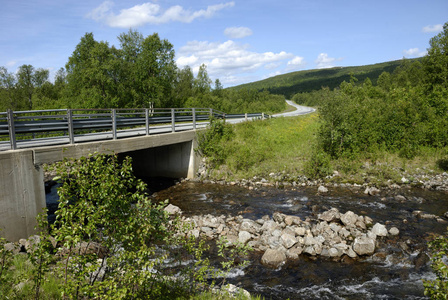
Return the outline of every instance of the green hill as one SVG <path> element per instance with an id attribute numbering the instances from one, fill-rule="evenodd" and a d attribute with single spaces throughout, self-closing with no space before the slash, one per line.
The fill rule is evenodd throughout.
<path id="1" fill-rule="evenodd" d="M 318 69 L 293 72 L 272 77 L 263 80 L 232 87 L 234 89 L 242 89 L 244 88 L 262 90 L 268 90 L 270 93 L 283 95 L 287 98 L 291 97 L 295 94 L 301 92 L 310 92 L 314 90 L 318 90 L 324 87 L 328 87 L 332 89 L 340 85 L 344 80 L 349 82 L 351 73 L 361 82 L 368 78 L 375 84 L 378 77 L 384 71 L 391 73 L 402 64 L 402 60 L 387 62 L 370 65 L 350 67 L 337 67 L 325 69 Z M 410 59 L 407 61 L 412 62 L 419 59 Z"/>

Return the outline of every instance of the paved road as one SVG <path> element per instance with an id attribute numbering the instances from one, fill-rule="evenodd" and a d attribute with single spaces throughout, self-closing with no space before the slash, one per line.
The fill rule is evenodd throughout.
<path id="1" fill-rule="evenodd" d="M 303 106 L 297 104 L 290 100 L 286 100 L 287 104 L 296 108 L 296 110 L 284 113 L 276 114 L 272 115 L 275 117 L 280 116 L 297 116 L 306 114 L 314 112 L 315 110 L 314 108 Z"/>
<path id="2" fill-rule="evenodd" d="M 18 141 L 17 145 L 19 149 L 27 148 L 40 147 L 54 145 L 68 144 L 69 140 L 68 136 L 63 137 L 51 138 L 45 138 L 23 141 Z M 112 132 L 106 132 L 104 133 L 98 133 L 79 135 L 76 136 L 76 143 L 91 142 L 91 141 L 108 140 L 112 139 Z M 274 114 L 273 117 L 286 116 L 284 117 L 297 116 L 314 112 L 315 109 L 308 107 L 298 105 L 289 100 L 286 100 L 287 104 L 294 106 L 296 110 L 284 113 Z M 136 128 L 131 130 L 121 130 L 117 132 L 117 137 L 121 139 L 122 138 L 140 136 L 144 136 L 146 133 L 145 129 Z M 154 126 L 150 128 L 150 134 L 170 133 L 172 130 L 170 125 L 163 125 L 161 126 Z M 193 129 L 193 123 L 182 123 L 180 124 L 176 124 L 176 132 Z M 9 142 L 0 142 L 0 151 L 10 150 Z M 245 122 L 245 118 L 241 118 L 239 119 L 229 119 L 225 121 L 233 124 L 235 123 Z M 203 128 L 207 126 L 208 122 L 197 122 L 196 127 L 199 128 Z"/>

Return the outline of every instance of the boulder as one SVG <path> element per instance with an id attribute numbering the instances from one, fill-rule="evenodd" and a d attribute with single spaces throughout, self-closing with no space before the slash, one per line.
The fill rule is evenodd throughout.
<path id="1" fill-rule="evenodd" d="M 377 223 L 372 227 L 371 232 L 377 236 L 387 236 L 388 232 L 385 226 L 379 223 Z"/>
<path id="2" fill-rule="evenodd" d="M 286 253 L 278 249 L 267 249 L 263 255 L 261 259 L 262 264 L 268 266 L 272 267 L 277 268 L 284 264 L 286 261 Z"/>
<path id="3" fill-rule="evenodd" d="M 181 209 L 177 206 L 170 204 L 164 208 L 164 212 L 165 210 L 168 214 L 172 215 L 177 214 L 182 214 L 182 213 Z"/>
<path id="4" fill-rule="evenodd" d="M 364 194 L 366 194 L 372 196 L 376 195 L 380 193 L 380 190 L 378 188 L 374 187 L 367 187 L 365 191 L 364 190 Z"/>
<path id="5" fill-rule="evenodd" d="M 238 235 L 238 241 L 243 244 L 246 244 L 252 237 L 252 236 L 249 232 L 245 231 L 240 231 Z"/>
<path id="6" fill-rule="evenodd" d="M 285 233 L 281 235 L 280 239 L 282 242 L 283 246 L 287 249 L 288 249 L 294 246 L 298 242 L 296 238 L 294 236 Z"/>
<path id="7" fill-rule="evenodd" d="M 324 212 L 323 213 L 318 215 L 318 219 L 328 222 L 328 223 L 337 221 L 340 219 L 340 215 L 339 211 L 335 208 L 333 208 L 329 210 Z"/>
<path id="8" fill-rule="evenodd" d="M 346 213 L 341 215 L 340 218 L 342 222 L 345 226 L 355 226 L 355 225 L 358 220 L 358 216 L 354 213 L 351 211 L 347 211 Z"/>
<path id="9" fill-rule="evenodd" d="M 399 229 L 395 227 L 393 227 L 389 229 L 389 234 L 394 236 L 399 234 Z"/>
<path id="10" fill-rule="evenodd" d="M 375 242 L 376 241 L 371 238 L 367 237 L 358 237 L 357 239 L 356 237 L 352 247 L 356 254 L 361 255 L 370 255 L 374 253 L 375 249 Z"/>
<path id="11" fill-rule="evenodd" d="M 322 185 L 318 187 L 318 193 L 327 193 L 328 191 L 328 190 L 324 185 L 323 187 Z"/>

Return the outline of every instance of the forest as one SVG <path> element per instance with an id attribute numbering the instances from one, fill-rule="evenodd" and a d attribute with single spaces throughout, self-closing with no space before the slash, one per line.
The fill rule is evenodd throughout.
<path id="1" fill-rule="evenodd" d="M 176 64 L 174 47 L 168 40 L 160 38 L 157 33 L 145 37 L 137 31 L 131 30 L 118 36 L 119 47 L 111 46 L 106 41 L 96 41 L 92 33 L 87 33 L 83 36 L 65 65 L 57 71 L 53 82 L 49 77 L 49 70 L 27 65 L 20 66 L 17 72 L 10 72 L 6 67 L 0 67 L 0 111 L 13 110 L 33 110 L 67 108 L 140 108 L 149 107 L 150 103 L 159 108 L 176 107 L 202 107 L 213 108 L 227 113 L 278 112 L 285 108 L 284 97 L 264 91 L 260 92 L 252 89 L 228 90 L 216 79 L 213 86 L 205 65 L 200 67 L 196 77 L 189 66 L 179 69 Z"/>

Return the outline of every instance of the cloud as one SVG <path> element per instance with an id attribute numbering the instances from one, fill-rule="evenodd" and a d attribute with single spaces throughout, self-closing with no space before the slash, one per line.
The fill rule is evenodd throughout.
<path id="1" fill-rule="evenodd" d="M 430 33 L 439 32 L 443 30 L 443 26 L 442 24 L 439 24 L 435 25 L 430 25 L 423 27 L 422 32 L 426 33 Z"/>
<path id="2" fill-rule="evenodd" d="M 235 39 L 243 38 L 249 36 L 253 33 L 251 29 L 246 27 L 230 27 L 225 29 L 224 33 L 227 37 Z"/>
<path id="3" fill-rule="evenodd" d="M 330 68 L 334 67 L 334 62 L 343 60 L 341 59 L 343 58 L 334 58 L 328 57 L 328 54 L 326 53 L 320 53 L 315 61 L 316 64 L 318 69 L 325 68 Z"/>
<path id="4" fill-rule="evenodd" d="M 286 70 L 288 71 L 295 70 L 302 68 L 306 65 L 306 63 L 303 57 L 297 56 L 295 56 L 292 60 L 288 61 L 287 64 Z"/>
<path id="5" fill-rule="evenodd" d="M 194 11 L 186 10 L 181 6 L 178 5 L 170 7 L 164 11 L 162 9 L 160 5 L 149 2 L 134 6 L 127 9 L 122 9 L 118 15 L 111 11 L 115 3 L 111 1 L 105 1 L 99 6 L 87 14 L 86 17 L 105 24 L 111 27 L 128 28 L 134 28 L 142 26 L 146 24 L 159 24 L 171 22 L 175 22 L 190 23 L 196 19 L 201 17 L 208 18 L 212 17 L 216 12 L 225 8 L 234 6 L 235 2 L 230 2 L 209 6 L 205 9 Z"/>
<path id="6" fill-rule="evenodd" d="M 259 53 L 248 50 L 249 46 L 237 43 L 231 40 L 222 43 L 202 41 L 191 41 L 179 49 L 177 59 L 177 63 L 180 68 L 188 64 L 196 73 L 202 63 L 207 66 L 207 71 L 210 77 L 219 78 L 223 84 L 232 84 L 236 83 L 238 78 L 248 78 L 248 74 L 255 73 L 264 68 L 271 68 L 276 64 L 280 65 L 288 60 L 294 60 L 294 55 L 283 51 L 277 53 L 271 52 L 267 52 Z"/>
<path id="7" fill-rule="evenodd" d="M 410 48 L 412 49 L 405 50 L 403 51 L 403 55 L 408 58 L 413 57 L 421 57 L 426 55 L 427 53 L 427 51 L 420 51 L 419 48 Z"/>

